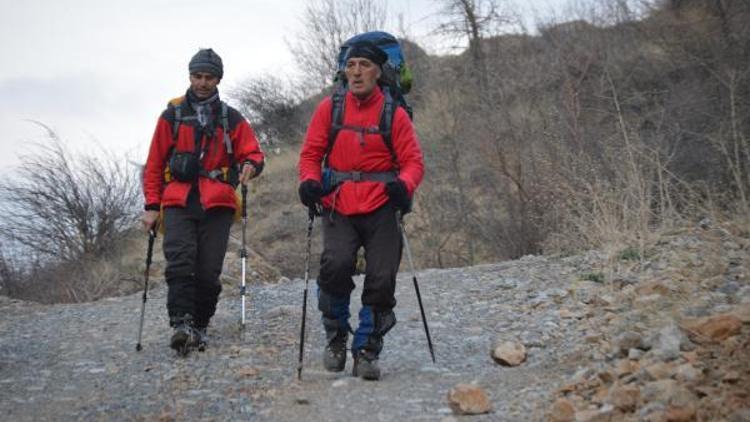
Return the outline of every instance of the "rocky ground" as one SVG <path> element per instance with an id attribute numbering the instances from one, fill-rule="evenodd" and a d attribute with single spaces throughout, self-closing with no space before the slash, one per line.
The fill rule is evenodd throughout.
<path id="1" fill-rule="evenodd" d="M 399 274 L 397 317 L 400 322 L 387 337 L 381 364 L 385 376 L 377 383 L 350 377 L 351 361 L 343 374 L 326 373 L 321 366 L 323 337 L 316 309 L 314 282 L 310 283 L 307 342 L 302 382 L 296 379 L 303 281 L 298 279 L 249 287 L 247 325 L 240 330 L 237 287 L 226 286 L 211 331 L 212 341 L 207 351 L 179 358 L 168 347 L 164 283 L 157 283 L 147 302 L 142 352 L 135 349 L 141 302 L 140 294 L 75 305 L 41 305 L 0 297 L 0 412 L 5 420 L 367 420 L 587 421 L 750 420 L 750 253 L 750 233 L 747 225 L 703 225 L 669 233 L 644 247 L 566 257 L 527 256 L 519 260 L 468 268 L 418 271 L 418 277 L 436 354 L 436 364 L 431 363 L 410 274 Z M 481 413 L 470 418 L 461 412 Z"/>

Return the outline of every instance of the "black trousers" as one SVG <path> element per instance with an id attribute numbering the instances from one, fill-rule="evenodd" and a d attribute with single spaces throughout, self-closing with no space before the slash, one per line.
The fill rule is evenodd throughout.
<path id="1" fill-rule="evenodd" d="M 233 219 L 233 210 L 229 208 L 214 208 L 203 211 L 197 190 L 194 188 L 189 194 L 186 208 L 166 207 L 164 216 L 165 232 L 163 248 L 167 263 L 165 274 L 168 285 L 167 308 L 171 319 L 183 317 L 186 313 L 192 316 L 195 326 L 200 327 L 207 326 L 216 309 L 218 298 L 222 288 L 219 280 L 227 247 L 230 229 Z"/>
<path id="2" fill-rule="evenodd" d="M 364 247 L 366 264 L 365 277 L 362 298 L 362 305 L 385 311 L 390 310 L 396 305 L 395 292 L 396 278 L 402 254 L 402 239 L 398 228 L 394 207 L 389 202 L 372 213 L 352 216 L 344 216 L 326 209 L 321 217 L 323 232 L 323 247 L 318 284 L 322 293 L 339 298 L 348 298 L 355 286 L 352 279 L 355 271 L 355 261 L 358 248 Z"/>

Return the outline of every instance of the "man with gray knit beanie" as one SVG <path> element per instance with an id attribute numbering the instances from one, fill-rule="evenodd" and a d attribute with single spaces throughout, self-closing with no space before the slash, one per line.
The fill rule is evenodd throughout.
<path id="1" fill-rule="evenodd" d="M 199 72 L 206 72 L 215 75 L 220 80 L 223 76 L 223 66 L 222 59 L 210 48 L 208 49 L 200 49 L 192 58 L 189 63 L 189 72 L 192 74 Z"/>
<path id="2" fill-rule="evenodd" d="M 167 307 L 171 325 L 174 330 L 170 340 L 170 347 L 183 354 L 194 348 L 203 349 L 207 342 L 207 328 L 214 313 L 222 287 L 219 281 L 233 217 L 238 206 L 235 191 L 239 183 L 246 184 L 263 171 L 264 157 L 252 128 L 239 112 L 220 100 L 217 86 L 223 76 L 223 64 L 219 55 L 211 49 L 201 49 L 193 56 L 188 65 L 190 86 L 185 95 L 171 100 L 159 119 L 152 139 L 143 179 L 145 206 L 142 222 L 147 231 L 158 225 L 164 230 L 163 250 L 167 262 L 165 276 L 168 286 Z"/>

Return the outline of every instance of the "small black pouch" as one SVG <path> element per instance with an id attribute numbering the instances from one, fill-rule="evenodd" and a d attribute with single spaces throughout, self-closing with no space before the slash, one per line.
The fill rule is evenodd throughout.
<path id="1" fill-rule="evenodd" d="M 198 158 L 193 152 L 176 152 L 170 157 L 169 164 L 171 175 L 177 180 L 183 182 L 193 182 L 197 180 L 200 170 L 200 163 Z"/>

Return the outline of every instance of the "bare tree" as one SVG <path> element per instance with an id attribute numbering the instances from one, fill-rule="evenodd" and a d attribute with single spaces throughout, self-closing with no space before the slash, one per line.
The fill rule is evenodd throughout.
<path id="1" fill-rule="evenodd" d="M 300 104 L 303 98 L 299 91 L 291 88 L 289 83 L 274 75 L 270 74 L 247 80 L 229 94 L 239 103 L 239 110 L 248 118 L 263 144 L 272 146 L 278 143 L 293 143 L 299 139 L 304 132 L 304 123 L 301 115 Z"/>
<path id="2" fill-rule="evenodd" d="M 442 5 L 439 15 L 441 22 L 434 31 L 438 33 L 459 38 L 465 38 L 468 43 L 468 47 L 475 66 L 482 66 L 483 56 L 480 40 L 500 33 L 503 27 L 519 22 L 517 18 L 507 10 L 503 10 L 502 0 L 436 0 L 437 3 Z"/>
<path id="3" fill-rule="evenodd" d="M 310 93 L 325 88 L 333 81 L 336 71 L 336 61 L 341 44 L 349 38 L 359 33 L 383 28 L 386 21 L 386 2 L 382 0 L 310 0 L 307 5 L 301 17 L 302 28 L 295 36 L 293 41 L 287 42 L 288 46 L 294 57 L 304 80 L 309 82 Z"/>

